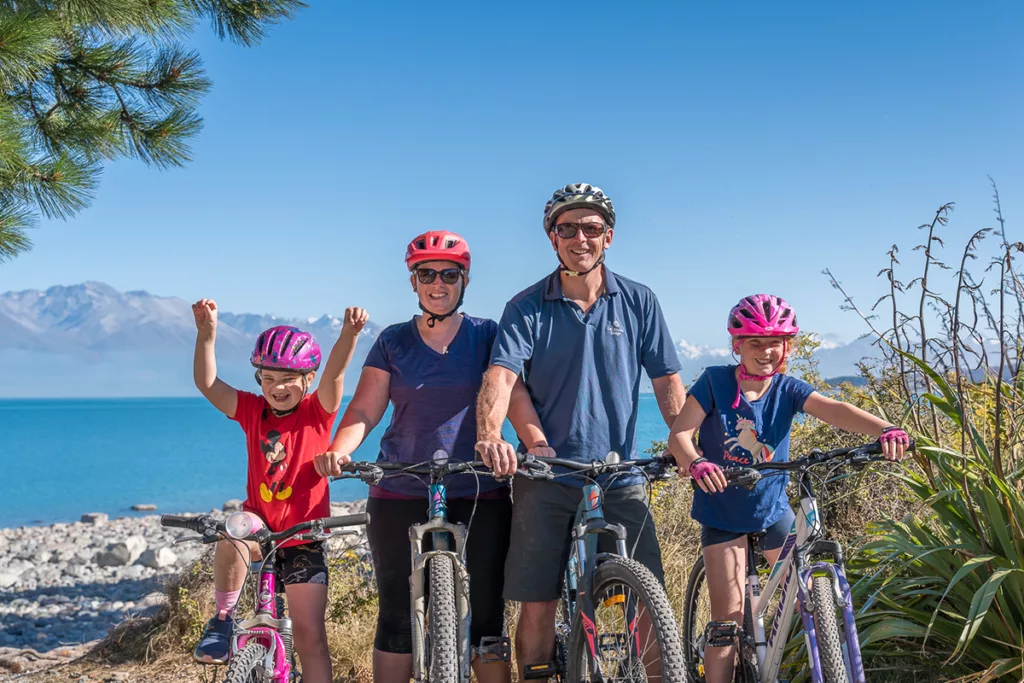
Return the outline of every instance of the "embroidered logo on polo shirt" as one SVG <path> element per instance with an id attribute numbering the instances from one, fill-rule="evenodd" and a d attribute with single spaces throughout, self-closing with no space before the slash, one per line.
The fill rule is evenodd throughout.
<path id="1" fill-rule="evenodd" d="M 620 325 L 617 320 L 614 320 L 607 326 L 607 330 L 610 335 L 617 336 L 623 334 L 624 330 Z"/>

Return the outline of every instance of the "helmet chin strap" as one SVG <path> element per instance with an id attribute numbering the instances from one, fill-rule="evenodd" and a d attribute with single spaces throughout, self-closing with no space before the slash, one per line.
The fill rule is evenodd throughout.
<path id="1" fill-rule="evenodd" d="M 594 265 L 590 268 L 584 271 L 576 271 L 569 268 L 565 263 L 560 254 L 556 248 L 556 255 L 560 263 L 562 272 L 568 276 L 575 277 L 580 276 L 584 276 L 588 274 L 599 267 L 604 264 L 606 251 L 602 250 L 601 254 Z"/>
<path id="2" fill-rule="evenodd" d="M 777 374 L 785 361 L 788 354 L 788 340 L 783 341 L 783 357 L 772 372 L 766 375 L 756 375 L 747 372 L 741 359 L 739 363 L 739 381 L 762 381 L 770 379 Z M 734 409 L 738 408 L 741 398 L 741 388 L 738 380 L 737 385 L 737 392 L 732 407 Z"/>
<path id="3" fill-rule="evenodd" d="M 443 314 L 436 314 L 425 307 L 421 301 L 419 301 L 419 308 L 425 313 L 427 318 L 426 323 L 429 328 L 433 328 L 437 322 L 442 321 L 455 314 L 464 302 L 466 286 L 465 275 L 463 272 L 462 277 L 462 288 L 460 293 L 460 297 L 453 309 Z"/>

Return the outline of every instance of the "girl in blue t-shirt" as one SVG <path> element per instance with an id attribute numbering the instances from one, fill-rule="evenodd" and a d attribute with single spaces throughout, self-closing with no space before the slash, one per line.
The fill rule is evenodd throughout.
<path id="1" fill-rule="evenodd" d="M 742 624 L 746 559 L 746 534 L 766 530 L 760 546 L 769 562 L 774 565 L 795 518 L 786 498 L 786 477 L 766 477 L 751 490 L 728 486 L 721 467 L 788 460 L 791 424 L 796 414 L 802 411 L 843 430 L 879 437 L 886 459 L 899 460 L 910 440 L 906 432 L 854 406 L 827 398 L 802 381 L 784 374 L 790 342 L 800 332 L 793 309 L 781 298 L 764 293 L 743 298 L 730 312 L 728 322 L 734 353 L 739 355 L 739 365 L 707 368 L 694 385 L 670 432 L 669 447 L 679 466 L 680 474 L 686 473 L 697 482 L 691 514 L 702 526 L 701 539 L 713 620 L 731 620 Z M 707 683 L 732 681 L 735 656 L 731 647 L 707 647 L 704 659 Z M 699 427 L 699 444 L 695 447 L 693 437 Z"/>

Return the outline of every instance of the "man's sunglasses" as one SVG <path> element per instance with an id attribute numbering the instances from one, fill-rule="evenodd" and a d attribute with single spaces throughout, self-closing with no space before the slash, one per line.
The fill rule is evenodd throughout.
<path id="1" fill-rule="evenodd" d="M 581 229 L 585 237 L 590 238 L 594 238 L 599 237 L 605 233 L 607 228 L 604 224 L 598 223 L 570 223 L 566 223 L 556 224 L 553 229 L 556 234 L 561 238 L 566 239 L 571 239 L 576 237 L 578 233 Z"/>
<path id="2" fill-rule="evenodd" d="M 417 268 L 415 271 L 419 282 L 423 284 L 432 284 L 436 279 L 439 274 L 444 284 L 452 285 L 459 281 L 462 274 L 462 270 L 458 268 L 451 268 L 440 270 L 441 271 L 427 268 Z"/>

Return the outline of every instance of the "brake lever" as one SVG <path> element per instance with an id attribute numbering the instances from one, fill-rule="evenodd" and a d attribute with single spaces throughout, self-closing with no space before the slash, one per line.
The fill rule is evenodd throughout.
<path id="1" fill-rule="evenodd" d="M 750 490 L 754 488 L 757 483 L 761 480 L 762 476 L 760 472 L 756 470 L 750 470 L 745 472 L 735 479 L 734 482 L 737 485 L 742 486 Z"/>
<path id="2" fill-rule="evenodd" d="M 205 537 L 198 535 L 194 536 L 187 536 L 176 539 L 172 542 L 172 545 L 176 545 L 187 542 L 192 541 L 203 541 Z"/>

